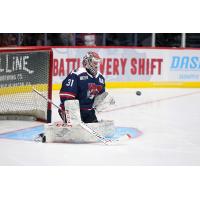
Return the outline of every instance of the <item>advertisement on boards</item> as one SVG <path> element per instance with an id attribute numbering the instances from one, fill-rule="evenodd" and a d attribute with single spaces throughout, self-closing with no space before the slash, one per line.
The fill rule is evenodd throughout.
<path id="1" fill-rule="evenodd" d="M 68 48 L 53 48 L 54 59 L 53 60 L 53 84 L 61 84 L 62 80 L 73 70 L 82 66 L 82 59 L 88 51 L 95 51 L 102 57 L 102 61 L 99 67 L 99 71 L 103 74 L 107 82 L 109 87 L 132 87 L 136 86 L 145 87 L 160 87 L 158 86 L 168 87 L 193 85 L 195 87 L 199 84 L 200 78 L 200 50 L 182 49 L 168 49 L 146 48 L 120 47 L 95 47 L 91 48 L 79 47 Z"/>

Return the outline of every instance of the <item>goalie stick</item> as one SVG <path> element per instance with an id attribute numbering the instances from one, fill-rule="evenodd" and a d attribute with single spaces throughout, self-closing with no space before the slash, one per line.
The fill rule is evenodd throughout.
<path id="1" fill-rule="evenodd" d="M 120 142 L 126 141 L 132 137 L 128 134 L 125 135 L 120 137 L 120 138 L 114 140 L 105 138 L 105 137 L 98 133 L 94 130 L 89 127 L 83 122 L 81 120 L 80 124 L 82 128 L 83 128 L 92 135 L 94 136 L 100 141 L 107 145 L 110 144 L 114 144 Z M 61 107 L 60 107 L 57 105 L 51 100 L 44 96 L 44 95 L 34 88 L 33 87 L 33 91 L 36 93 L 48 102 L 50 103 L 57 108 L 61 110 L 62 110 Z M 64 110 L 63 112 L 65 112 Z"/>

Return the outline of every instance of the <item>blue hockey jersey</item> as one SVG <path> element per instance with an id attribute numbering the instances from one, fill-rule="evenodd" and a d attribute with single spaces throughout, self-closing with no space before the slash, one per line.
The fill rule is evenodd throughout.
<path id="1" fill-rule="evenodd" d="M 78 99 L 79 101 L 81 111 L 82 110 L 91 110 L 93 105 L 95 96 L 104 92 L 105 92 L 105 80 L 103 76 L 99 71 L 95 77 L 94 77 L 86 71 L 86 69 L 82 67 L 79 68 L 71 72 L 62 83 L 62 89 L 61 87 L 60 93 L 61 107 L 64 108 L 64 101 L 67 100 L 74 99 Z"/>

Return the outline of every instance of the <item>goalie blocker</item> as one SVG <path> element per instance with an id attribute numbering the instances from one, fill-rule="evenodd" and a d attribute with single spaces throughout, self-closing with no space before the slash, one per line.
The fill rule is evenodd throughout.
<path id="1" fill-rule="evenodd" d="M 45 141 L 48 142 L 69 142 L 76 143 L 93 142 L 97 142 L 98 140 L 94 135 L 88 134 L 88 131 L 81 126 L 82 120 L 81 122 L 79 101 L 77 100 L 67 100 L 69 101 L 65 101 L 65 108 L 67 108 L 67 110 L 65 110 L 65 117 L 66 123 L 56 123 L 46 124 L 45 127 Z M 108 137 L 112 135 L 114 132 L 114 121 L 103 120 L 95 123 L 87 123 L 86 125 L 104 137 Z M 109 96 L 107 92 L 104 93 L 96 97 L 93 107 L 99 112 L 103 110 L 111 104 L 114 104 L 114 100 L 113 98 Z"/>

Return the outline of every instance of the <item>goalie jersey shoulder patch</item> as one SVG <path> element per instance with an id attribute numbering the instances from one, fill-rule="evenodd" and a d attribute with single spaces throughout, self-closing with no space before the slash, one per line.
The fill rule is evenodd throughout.
<path id="1" fill-rule="evenodd" d="M 87 80 L 88 78 L 88 76 L 80 76 L 80 80 Z"/>

